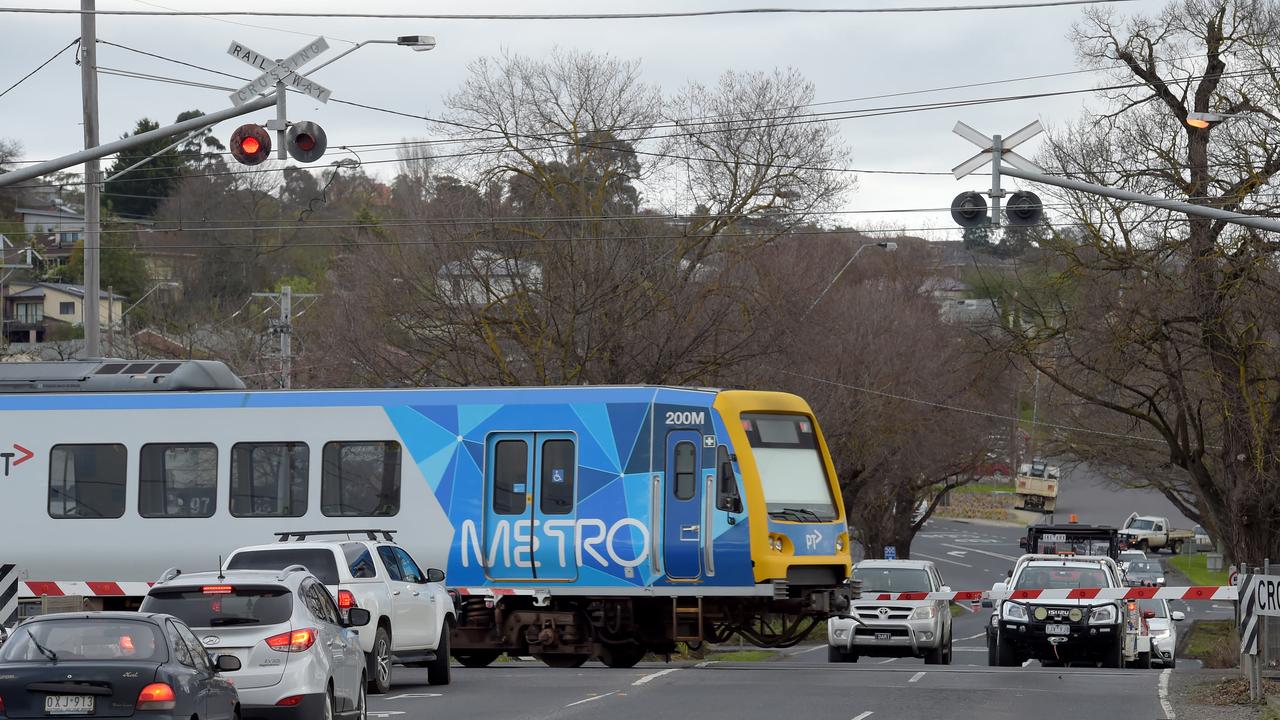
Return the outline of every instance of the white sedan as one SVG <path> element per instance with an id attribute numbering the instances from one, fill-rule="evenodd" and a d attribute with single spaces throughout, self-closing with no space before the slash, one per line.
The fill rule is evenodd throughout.
<path id="1" fill-rule="evenodd" d="M 1168 668 L 1174 668 L 1176 664 L 1177 629 L 1175 624 L 1185 619 L 1185 614 L 1180 611 L 1170 611 L 1167 600 L 1152 599 L 1138 601 L 1152 637 L 1152 660 Z"/>

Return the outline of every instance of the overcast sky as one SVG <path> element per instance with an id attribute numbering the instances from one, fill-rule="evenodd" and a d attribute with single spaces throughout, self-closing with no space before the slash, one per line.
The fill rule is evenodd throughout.
<path id="1" fill-rule="evenodd" d="M 287 56 L 318 34 L 330 40 L 329 58 L 356 41 L 410 34 L 434 34 L 439 46 L 427 54 L 387 45 L 369 45 L 315 75 L 337 98 L 438 117 L 446 94 L 460 86 L 470 60 L 503 51 L 542 57 L 556 46 L 642 59 L 643 77 L 672 93 L 690 79 L 710 83 L 726 70 L 753 71 L 793 65 L 814 82 L 820 102 L 1075 70 L 1078 66 L 1067 32 L 1082 12 L 1079 7 L 995 11 L 867 15 L 754 15 L 683 19 L 560 21 L 459 21 L 99 16 L 98 38 L 239 75 L 252 70 L 225 53 L 233 39 L 268 55 Z M 1036 119 L 1054 127 L 1080 115 L 1081 95 L 841 121 L 839 127 L 851 151 L 851 167 L 945 172 L 977 150 L 950 131 L 959 119 L 986 133 L 1009 133 Z M 20 141 L 25 159 L 47 159 L 82 148 L 79 74 L 70 51 L 0 100 L 0 137 Z M 183 10 L 246 9 L 469 13 L 632 12 L 781 5 L 744 0 L 656 0 L 616 2 L 483 1 L 310 0 L 306 3 L 263 0 L 168 0 L 164 7 Z M 170 124 L 179 112 L 194 108 L 209 112 L 230 106 L 226 92 L 103 75 L 100 79 L 101 133 L 104 142 L 130 130 L 142 115 Z M 79 35 L 78 15 L 0 15 L 0 88 L 6 87 Z M 322 105 L 291 95 L 289 119 L 321 122 L 332 144 L 394 142 L 408 137 L 440 137 L 440 131 L 419 121 L 335 104 Z M 945 207 L 960 190 L 981 189 L 986 179 L 858 174 L 858 188 L 847 197 L 846 210 Z M 823 109 L 855 109 L 1091 87 L 1103 80 L 1100 74 L 1087 74 L 851 103 Z M 99 66 L 224 85 L 235 81 L 108 46 L 99 46 Z M 946 212 L 845 216 L 848 225 L 952 228 Z M 973 2 L 969 0 L 807 0 L 796 7 L 878 7 Z M 1164 7 L 1165 0 L 1138 0 L 1114 6 L 1117 12 L 1152 14 Z M 162 6 L 141 0 L 98 0 L 99 9 L 156 9 Z M 79 8 L 69 0 L 10 0 L 4 5 Z M 238 121 L 222 123 L 214 132 L 224 141 Z M 390 154 L 361 153 L 365 160 L 387 158 Z M 249 118 L 265 122 L 270 111 Z M 1023 147 L 1033 156 L 1036 140 Z"/>

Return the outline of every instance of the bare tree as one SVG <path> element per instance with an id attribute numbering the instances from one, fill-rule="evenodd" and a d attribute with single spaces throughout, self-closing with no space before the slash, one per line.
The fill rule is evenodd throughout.
<path id="1" fill-rule="evenodd" d="M 1059 197 L 1080 231 L 1054 240 L 1048 269 L 1024 281 L 1005 323 L 1007 346 L 1072 396 L 1061 411 L 1105 435 L 1071 438 L 1078 453 L 1119 463 L 1131 479 L 1155 487 L 1189 517 L 1209 527 L 1235 561 L 1257 562 L 1280 551 L 1280 332 L 1276 316 L 1279 241 L 1270 235 L 1209 219 L 1066 192 Z M 1275 216 L 1275 190 L 1280 171 L 1280 127 L 1274 124 L 1280 100 L 1280 47 L 1276 44 L 1280 7 L 1274 0 L 1184 0 L 1170 4 L 1160 16 L 1122 19 L 1108 12 L 1089 11 L 1074 34 L 1080 56 L 1091 66 L 1120 64 L 1116 74 L 1136 86 L 1104 93 L 1102 106 L 1054 137 L 1045 161 L 1070 176 L 1209 206 Z M 1204 128 L 1187 125 L 1190 113 L 1245 113 L 1231 122 Z"/>

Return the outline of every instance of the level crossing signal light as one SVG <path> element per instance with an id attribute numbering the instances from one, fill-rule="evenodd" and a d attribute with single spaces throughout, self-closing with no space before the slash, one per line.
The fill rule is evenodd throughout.
<path id="1" fill-rule="evenodd" d="M 245 165 L 258 165 L 270 156 L 272 145 L 270 134 L 265 128 L 255 124 L 247 124 L 241 126 L 234 131 L 230 139 L 231 153 L 236 160 Z"/>
<path id="2" fill-rule="evenodd" d="M 1043 218 L 1043 205 L 1039 197 L 1034 193 L 1026 191 L 1020 191 L 1012 194 L 1006 206 L 1006 216 L 1010 224 L 1016 226 L 1031 226 L 1039 224 Z"/>
<path id="3" fill-rule="evenodd" d="M 973 228 L 988 225 L 988 207 L 985 198 L 979 193 L 971 191 L 960 193 L 953 201 L 951 207 L 951 216 L 958 225 L 965 228 Z"/>
<path id="4" fill-rule="evenodd" d="M 321 158 L 327 149 L 327 138 L 325 132 L 318 124 L 308 121 L 301 121 L 290 125 L 286 134 L 286 147 L 289 154 L 297 161 L 307 163 L 313 162 Z"/>

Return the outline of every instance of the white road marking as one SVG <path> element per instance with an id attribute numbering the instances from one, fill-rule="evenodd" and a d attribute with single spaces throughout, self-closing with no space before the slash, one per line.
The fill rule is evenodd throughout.
<path id="1" fill-rule="evenodd" d="M 990 556 L 1000 559 L 1016 562 L 1018 558 L 1004 554 L 983 550 L 977 548 L 960 546 L 946 543 L 942 543 L 944 546 Z"/>
<path id="2" fill-rule="evenodd" d="M 873 711 L 866 711 L 852 718 L 852 720 L 864 720 L 874 714 Z"/>
<path id="3" fill-rule="evenodd" d="M 1033 660 L 1029 659 L 1025 661 L 1024 662 L 1021 667 L 1026 668 L 1024 667 L 1028 667 L 1031 663 L 1032 661 Z"/>
<path id="4" fill-rule="evenodd" d="M 923 553 L 918 552 L 913 552 L 914 556 L 920 557 L 932 560 L 944 562 L 968 568 L 972 568 L 973 566 L 965 563 L 959 562 L 955 560 L 941 557 L 933 556 Z"/>
<path id="5" fill-rule="evenodd" d="M 704 669 L 714 664 L 716 664 L 721 661 L 710 660 L 697 663 L 694 667 L 698 669 Z"/>
<path id="6" fill-rule="evenodd" d="M 917 682 L 926 675 L 926 671 L 921 671 L 916 673 L 909 679 L 908 683 L 913 683 Z"/>
<path id="7" fill-rule="evenodd" d="M 987 648 L 983 647 L 952 647 L 953 652 L 969 652 L 982 653 L 987 652 Z"/>
<path id="8" fill-rule="evenodd" d="M 659 677 L 676 672 L 681 668 L 669 668 L 646 675 L 640 678 L 633 683 L 633 686 L 638 686 L 643 685 Z"/>
<path id="9" fill-rule="evenodd" d="M 1171 670 L 1167 668 L 1161 672 L 1158 684 L 1158 694 L 1161 705 L 1167 720 L 1176 720 L 1176 715 L 1169 700 L 1169 692 L 1168 687 Z"/>
<path id="10" fill-rule="evenodd" d="M 878 663 L 876 664 L 887 664 L 895 661 L 899 658 L 891 658 L 886 660 L 885 660 Z"/>
<path id="11" fill-rule="evenodd" d="M 985 632 L 981 633 L 978 633 L 974 635 L 958 639 L 962 641 L 966 640 L 970 640 L 985 637 L 986 633 Z"/>
<path id="12" fill-rule="evenodd" d="M 609 697 L 616 694 L 612 692 L 586 698 L 582 700 L 576 701 L 565 706 L 567 708 Z"/>

